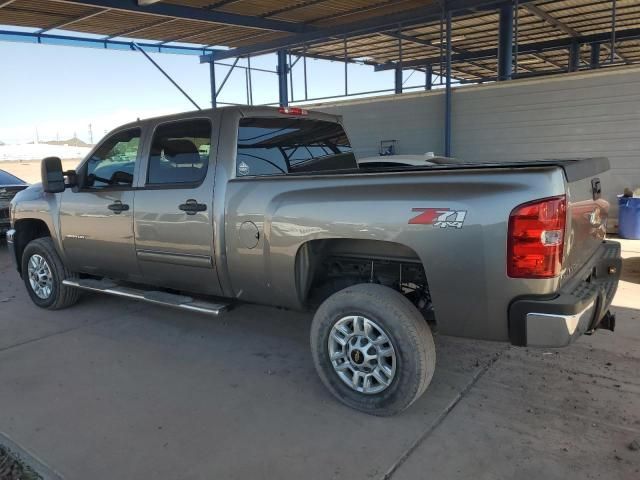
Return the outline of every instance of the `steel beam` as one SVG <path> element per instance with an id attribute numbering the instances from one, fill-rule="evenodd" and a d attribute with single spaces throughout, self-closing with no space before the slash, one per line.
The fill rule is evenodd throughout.
<path id="1" fill-rule="evenodd" d="M 511 80 L 513 71 L 513 41 L 514 13 L 512 5 L 509 3 L 502 6 L 499 11 L 498 65 L 498 81 Z"/>
<path id="2" fill-rule="evenodd" d="M 580 65 L 580 43 L 575 40 L 570 44 L 569 55 L 569 59 L 568 68 L 569 72 L 578 72 Z"/>
<path id="3" fill-rule="evenodd" d="M 394 89 L 396 94 L 401 94 L 403 90 L 403 69 L 399 66 L 395 68 L 394 85 Z"/>
<path id="4" fill-rule="evenodd" d="M 288 79 L 287 50 L 279 50 L 277 53 L 278 64 L 277 67 L 278 76 L 279 94 L 279 106 L 288 106 L 288 84 L 287 86 Z"/>
<path id="5" fill-rule="evenodd" d="M 550 14 L 543 10 L 539 7 L 532 4 L 527 4 L 522 6 L 531 13 L 555 27 L 565 33 L 571 37 L 579 37 L 580 35 L 578 32 L 554 17 Z"/>
<path id="6" fill-rule="evenodd" d="M 94 48 L 101 49 L 131 51 L 136 50 L 131 41 L 117 40 L 113 40 L 106 38 L 101 39 L 63 35 L 43 33 L 6 30 L 0 30 L 0 41 L 9 41 L 23 43 L 55 45 Z M 172 46 L 160 45 L 156 43 L 138 42 L 136 44 L 147 52 L 160 53 L 165 53 L 202 56 L 214 50 L 209 49 L 185 46 Z"/>
<path id="7" fill-rule="evenodd" d="M 134 42 L 132 44 L 136 50 L 137 50 L 144 56 L 165 76 L 198 110 L 202 110 L 197 103 L 187 94 L 185 90 L 181 88 L 179 84 L 156 62 L 152 59 L 148 53 L 142 48 Z"/>
<path id="8" fill-rule="evenodd" d="M 575 39 L 569 38 L 556 39 L 522 44 L 519 45 L 519 55 L 535 53 L 540 53 L 549 50 L 568 49 Z M 479 60 L 491 58 L 496 58 L 498 54 L 497 48 L 486 49 L 466 52 L 452 55 L 452 61 L 460 61 Z M 595 42 L 600 43 L 609 42 L 611 37 L 609 32 L 592 34 L 580 36 L 575 40 L 579 43 L 591 43 Z M 403 68 L 410 68 L 421 67 L 429 63 L 439 63 L 439 56 L 412 60 L 403 62 Z M 631 40 L 640 38 L 640 28 L 630 28 L 632 29 L 619 30 L 616 35 L 617 41 Z M 390 62 L 385 64 L 377 66 L 375 71 L 393 70 L 397 64 Z"/>
<path id="9" fill-rule="evenodd" d="M 433 67 L 430 63 L 426 66 L 425 77 L 425 90 L 432 90 L 433 84 Z"/>
<path id="10" fill-rule="evenodd" d="M 304 24 L 237 14 L 214 10 L 192 7 L 169 3 L 155 3 L 143 6 L 129 0 L 52 0 L 60 3 L 85 5 L 143 14 L 151 14 L 181 19 L 205 21 L 229 25 L 292 33 L 300 33 L 308 30 Z"/>
<path id="11" fill-rule="evenodd" d="M 600 46 L 601 44 L 596 42 L 591 44 L 590 62 L 590 66 L 592 69 L 596 69 L 600 67 Z"/>
<path id="12" fill-rule="evenodd" d="M 217 108 L 217 95 L 216 82 L 215 65 L 214 61 L 209 64 L 210 80 L 211 102 L 212 108 Z"/>
<path id="13" fill-rule="evenodd" d="M 51 30 L 58 29 L 62 29 L 75 23 L 89 19 L 108 12 L 111 10 L 109 9 L 103 9 L 96 12 L 71 19 L 67 20 L 46 28 L 41 29 L 38 33 L 43 33 Z"/>
<path id="14" fill-rule="evenodd" d="M 445 90 L 445 157 L 451 157 L 452 125 L 452 91 L 451 86 L 452 64 L 451 36 L 452 24 L 452 16 L 451 11 L 446 11 L 446 46 L 445 61 L 446 67 Z"/>
<path id="15" fill-rule="evenodd" d="M 210 58 L 203 58 L 203 62 L 253 54 L 269 53 L 284 48 L 297 47 L 327 40 L 333 37 L 353 36 L 379 32 L 386 30 L 397 29 L 399 25 L 406 27 L 440 19 L 441 13 L 441 6 L 434 2 L 433 4 L 409 10 L 391 13 L 362 20 L 318 29 L 260 43 L 218 52 Z M 446 5 L 449 10 L 458 14 L 472 13 L 481 10 L 493 10 L 505 0 L 449 0 Z M 520 3 L 527 3 L 536 0 L 520 0 Z"/>

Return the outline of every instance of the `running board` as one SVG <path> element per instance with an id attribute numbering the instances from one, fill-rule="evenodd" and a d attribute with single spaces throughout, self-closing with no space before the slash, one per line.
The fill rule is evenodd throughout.
<path id="1" fill-rule="evenodd" d="M 142 290 L 120 285 L 114 282 L 107 280 L 82 279 L 78 280 L 63 280 L 63 284 L 67 286 L 93 292 L 97 292 L 156 304 L 163 305 L 190 311 L 213 315 L 219 315 L 229 308 L 231 304 L 219 303 L 212 303 L 194 299 L 192 297 L 151 290 Z"/>

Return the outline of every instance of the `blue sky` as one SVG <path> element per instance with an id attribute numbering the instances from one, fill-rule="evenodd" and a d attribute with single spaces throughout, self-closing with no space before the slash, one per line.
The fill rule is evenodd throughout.
<path id="1" fill-rule="evenodd" d="M 108 130 L 128 121 L 151 116 L 194 109 L 187 99 L 138 52 L 117 51 L 88 48 L 0 42 L 0 57 L 2 64 L 0 79 L 0 142 L 15 143 L 33 141 L 37 129 L 40 140 L 69 138 L 75 133 L 82 139 L 89 140 L 88 126 L 91 122 L 96 142 Z M 210 106 L 209 66 L 200 64 L 196 56 L 168 54 L 151 54 L 154 58 L 189 94 L 203 109 Z M 319 97 L 342 94 L 344 88 L 342 63 L 309 60 L 307 65 L 309 97 Z M 374 72 L 371 66 L 349 65 L 349 88 L 351 92 L 393 88 L 393 72 Z M 269 73 L 254 72 L 252 76 L 254 104 L 277 102 L 277 76 Z M 246 103 L 244 70 L 235 69 L 220 95 L 219 101 Z M 302 60 L 294 68 L 294 96 L 301 99 L 304 94 Z M 252 58 L 252 66 L 274 70 L 276 63 L 275 55 Z M 405 72 L 405 87 L 412 85 L 424 85 L 424 74 Z M 216 67 L 219 84 L 227 71 L 227 67 Z"/>

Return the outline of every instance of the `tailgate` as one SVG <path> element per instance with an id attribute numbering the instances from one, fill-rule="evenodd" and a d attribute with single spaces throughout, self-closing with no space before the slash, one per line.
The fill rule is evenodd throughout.
<path id="1" fill-rule="evenodd" d="M 607 159 L 597 158 L 595 159 L 574 160 L 559 163 L 564 169 L 567 182 L 567 210 L 568 220 L 566 232 L 565 254 L 563 264 L 563 281 L 571 277 L 595 252 L 605 237 L 607 220 L 609 211 L 609 204 L 603 197 L 603 185 L 610 185 L 609 178 L 609 163 Z"/>

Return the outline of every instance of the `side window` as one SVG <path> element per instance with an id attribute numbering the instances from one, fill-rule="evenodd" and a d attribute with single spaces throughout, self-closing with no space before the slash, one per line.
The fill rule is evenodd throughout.
<path id="1" fill-rule="evenodd" d="M 203 119 L 196 119 L 169 123 L 158 126 L 154 134 L 150 153 L 147 180 L 147 184 L 152 185 L 181 184 L 199 184 L 204 180 L 207 171 L 211 146 L 211 124 L 209 120 Z"/>
<path id="2" fill-rule="evenodd" d="M 89 159 L 86 164 L 86 168 L 84 186 L 90 188 L 105 188 L 128 187 L 132 186 L 135 165 L 138 153 L 141 132 L 138 128 L 119 132 L 106 139 Z"/>
<path id="3" fill-rule="evenodd" d="M 236 176 L 261 176 L 284 175 L 290 173 L 336 173 L 346 170 L 358 169 L 358 166 L 347 137 L 341 125 L 334 122 L 310 119 L 273 118 L 264 117 L 262 118 L 242 118 L 239 123 L 236 168 Z"/>

